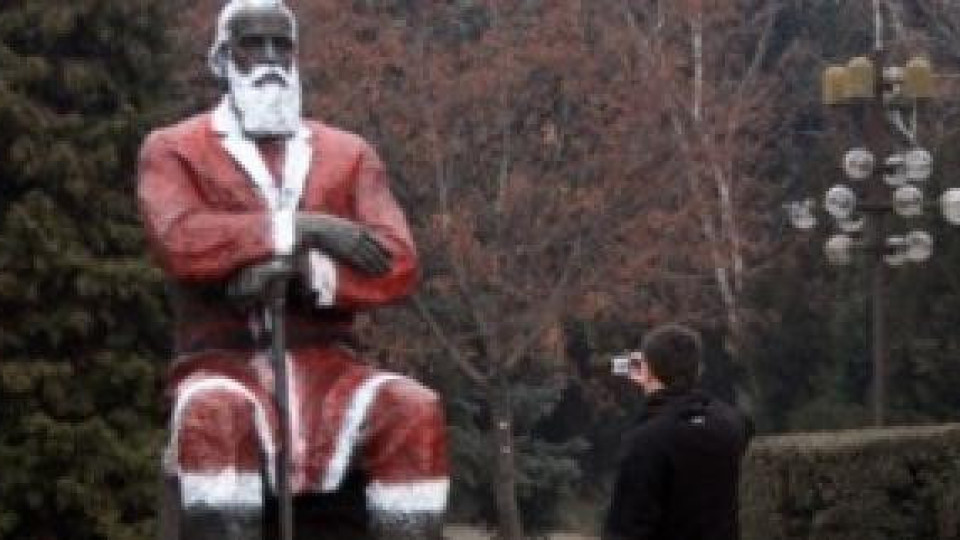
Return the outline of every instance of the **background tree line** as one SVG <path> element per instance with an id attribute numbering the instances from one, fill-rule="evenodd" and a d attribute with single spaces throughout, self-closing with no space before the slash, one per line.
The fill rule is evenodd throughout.
<path id="1" fill-rule="evenodd" d="M 368 137 L 382 153 L 416 234 L 424 266 L 420 292 L 410 303 L 367 316 L 361 328 L 369 357 L 386 366 L 420 376 L 446 396 L 455 463 L 454 518 L 497 523 L 504 537 L 595 519 L 615 464 L 619 434 L 639 407 L 633 392 L 605 374 L 610 354 L 637 345 L 644 330 L 662 321 L 682 321 L 703 329 L 708 345 L 707 387 L 751 410 L 764 432 L 864 426 L 870 369 L 865 304 L 866 268 L 829 269 L 820 251 L 821 238 L 791 232 L 780 209 L 783 201 L 817 195 L 838 179 L 844 133 L 819 106 L 819 74 L 824 66 L 870 50 L 873 3 L 826 0 L 456 0 L 289 0 L 301 21 L 301 66 L 310 114 Z M 85 0 L 69 3 L 36 0 L 0 7 L 0 467 L 0 538 L 146 538 L 152 527 L 156 461 L 163 435 L 161 381 L 168 345 L 160 275 L 144 254 L 132 194 L 135 153 L 145 130 L 208 107 L 219 91 L 206 74 L 204 58 L 219 1 Z M 952 420 L 958 411 L 957 372 L 958 232 L 936 227 L 937 255 L 924 266 L 898 269 L 890 285 L 891 412 L 897 424 Z M 960 72 L 960 8 L 938 0 L 885 1 L 894 57 L 924 51 L 941 71 Z M 928 114 L 924 139 L 937 158 L 937 186 L 953 185 L 958 158 L 955 103 L 945 102 Z"/>

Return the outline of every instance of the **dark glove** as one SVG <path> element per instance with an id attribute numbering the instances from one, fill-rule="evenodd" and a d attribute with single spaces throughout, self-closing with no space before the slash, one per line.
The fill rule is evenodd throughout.
<path id="1" fill-rule="evenodd" d="M 242 305 L 253 303 L 259 301 L 266 300 L 271 291 L 273 285 L 282 284 L 293 278 L 295 274 L 293 261 L 287 257 L 279 257 L 246 267 L 239 271 L 227 284 L 227 295 Z"/>
<path id="2" fill-rule="evenodd" d="M 324 214 L 300 212 L 296 218 L 296 232 L 298 245 L 317 248 L 335 259 L 369 275 L 382 276 L 390 270 L 392 255 L 375 237 L 361 226 L 346 219 Z"/>

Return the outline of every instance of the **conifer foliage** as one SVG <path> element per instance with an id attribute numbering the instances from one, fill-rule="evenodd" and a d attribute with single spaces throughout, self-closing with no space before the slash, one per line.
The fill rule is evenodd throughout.
<path id="1" fill-rule="evenodd" d="M 144 538 L 153 524 L 156 459 L 162 439 L 157 394 L 164 321 L 159 274 L 145 258 L 133 195 L 136 149 L 147 126 L 153 123 L 148 111 L 161 111 L 163 20 L 170 3 L 153 0 L 34 0 L 0 3 L 0 404 L 0 539 Z"/>

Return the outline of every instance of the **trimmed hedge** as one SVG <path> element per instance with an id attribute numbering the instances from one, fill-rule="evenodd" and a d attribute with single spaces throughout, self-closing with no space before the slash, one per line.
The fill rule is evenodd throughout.
<path id="1" fill-rule="evenodd" d="M 745 462 L 741 495 L 742 540 L 921 540 L 960 540 L 960 424 L 936 426 L 862 430 L 755 438 Z"/>

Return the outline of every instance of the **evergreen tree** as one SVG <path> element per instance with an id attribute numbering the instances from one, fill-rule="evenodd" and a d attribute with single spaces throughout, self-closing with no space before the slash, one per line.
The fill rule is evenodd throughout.
<path id="1" fill-rule="evenodd" d="M 133 193 L 136 150 L 162 96 L 164 19 L 171 3 L 154 0 L 32 0 L 0 3 L 0 203 L 0 471 L 0 538 L 14 539 L 146 538 L 153 525 L 157 456 L 163 439 L 157 391 L 164 323 L 159 273 L 145 258 Z"/>

